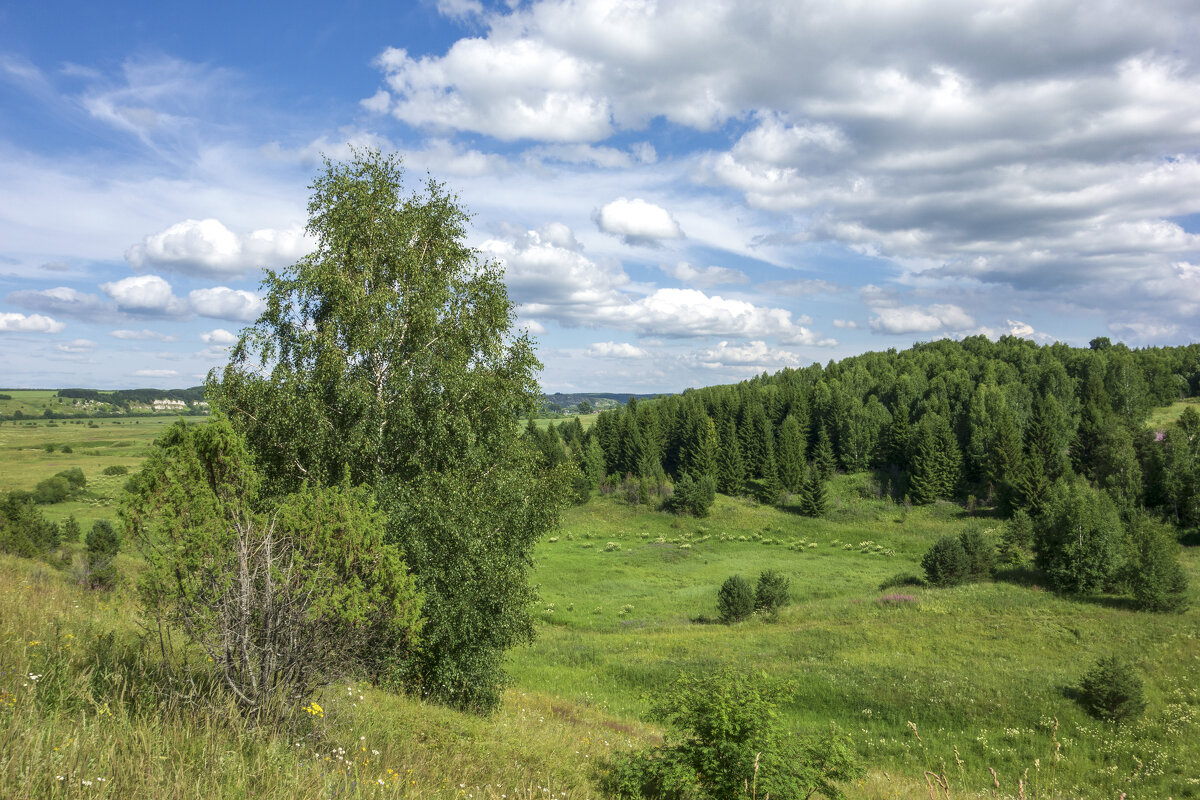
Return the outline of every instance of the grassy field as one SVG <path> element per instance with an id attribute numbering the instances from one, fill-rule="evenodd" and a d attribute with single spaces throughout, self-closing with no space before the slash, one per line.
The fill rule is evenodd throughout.
<path id="1" fill-rule="evenodd" d="M 1146 426 L 1153 430 L 1162 430 L 1175 423 L 1186 408 L 1190 407 L 1200 411 L 1200 397 L 1191 397 L 1164 407 L 1153 408 L 1147 420 Z"/>
<path id="2" fill-rule="evenodd" d="M 83 470 L 88 483 L 83 495 L 71 501 L 42 507 L 46 518 L 57 521 L 73 515 L 86 529 L 95 518 L 115 519 L 115 503 L 127 481 L 127 476 L 105 476 L 102 471 L 108 466 L 125 466 L 134 473 L 144 460 L 151 442 L 176 418 L 125 419 L 9 421 L 0 423 L 0 491 L 32 490 L 38 482 L 70 467 L 78 466 Z"/>
<path id="3" fill-rule="evenodd" d="M 0 398 L 0 415 L 11 415 L 18 410 L 26 417 L 41 417 L 45 410 L 61 411 L 64 406 L 58 402 L 57 390 L 1 389 L 0 394 L 8 395 L 11 399 Z"/>
<path id="4" fill-rule="evenodd" d="M 134 648 L 140 622 L 130 593 L 91 593 L 78 587 L 79 544 L 69 548 L 73 563 L 56 569 L 41 563 L 0 556 L 0 797 L 323 797 L 570 798 L 595 796 L 594 767 L 607 753 L 657 740 L 647 699 L 680 672 L 729 665 L 793 685 L 792 701 L 781 711 L 789 728 L 806 733 L 833 720 L 850 733 L 870 771 L 862 783 L 847 788 L 851 797 L 929 797 L 923 771 L 946 774 L 957 796 L 1017 797 L 1023 779 L 1026 797 L 1200 798 L 1200 610 L 1200 550 L 1184 551 L 1194 595 L 1193 609 L 1175 617 L 1135 612 L 1122 597 L 1077 601 L 1036 587 L 1028 572 L 954 589 L 879 588 L 898 573 L 919 573 L 920 556 L 935 538 L 973 526 L 995 533 L 1002 523 L 946 503 L 911 510 L 877 497 L 869 475 L 837 476 L 827 517 L 815 521 L 784 510 L 720 496 L 708 519 L 675 517 L 601 496 L 568 512 L 561 528 L 536 548 L 539 639 L 508 659 L 514 683 L 497 715 L 477 719 L 356 684 L 328 686 L 319 699 L 327 713 L 278 736 L 222 720 L 202 703 L 144 702 L 129 665 L 153 664 L 153 653 Z M 139 466 L 150 441 L 171 419 L 0 426 L 0 488 L 26 488 L 70 465 L 84 468 L 90 497 L 44 508 L 50 517 L 111 518 L 124 478 L 101 480 L 104 465 Z M 1145 679 L 1149 708 L 1142 722 L 1120 729 L 1094 722 L 1070 698 L 1082 674 L 1098 657 L 1111 651 L 1131 659 Z M 734 626 L 714 624 L 716 588 L 732 573 L 753 580 L 768 567 L 789 576 L 794 602 L 773 622 L 757 618 Z M 111 630 L 118 644 L 102 645 Z"/>
<path id="5" fill-rule="evenodd" d="M 546 430 L 551 424 L 558 425 L 572 421 L 572 417 L 555 417 L 553 418 L 534 418 L 535 425 L 541 430 Z M 584 429 L 590 428 L 594 423 L 600 412 L 597 413 L 576 415 Z"/>

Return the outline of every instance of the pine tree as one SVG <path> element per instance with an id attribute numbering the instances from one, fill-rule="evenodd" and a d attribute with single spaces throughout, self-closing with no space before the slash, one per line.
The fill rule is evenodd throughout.
<path id="1" fill-rule="evenodd" d="M 822 481 L 827 481 L 831 479 L 835 470 L 835 459 L 832 444 L 827 430 L 823 425 L 819 431 L 814 453 L 812 466 L 818 471 Z"/>
<path id="2" fill-rule="evenodd" d="M 929 412 L 923 416 L 917 429 L 917 439 L 908 494 L 917 505 L 932 503 L 936 498 L 950 498 L 956 492 L 959 477 L 961 461 L 957 444 L 946 420 L 939 414 Z"/>
<path id="3" fill-rule="evenodd" d="M 745 468 L 741 450 L 740 442 L 733 419 L 727 419 L 721 434 L 720 447 L 717 459 L 717 476 L 718 490 L 724 494 L 731 496 L 736 496 L 741 494 L 744 488 L 745 478 Z"/>
<path id="4" fill-rule="evenodd" d="M 812 517 L 820 517 L 825 514 L 827 507 L 826 485 L 820 474 L 820 470 L 814 465 L 810 465 L 807 471 L 807 475 L 800 492 L 799 507 L 802 514 Z"/>
<path id="5" fill-rule="evenodd" d="M 779 446 L 777 450 L 777 471 L 781 485 L 788 492 L 797 492 L 804 478 L 804 464 L 805 460 L 804 443 L 800 426 L 795 417 L 788 414 L 781 427 Z"/>

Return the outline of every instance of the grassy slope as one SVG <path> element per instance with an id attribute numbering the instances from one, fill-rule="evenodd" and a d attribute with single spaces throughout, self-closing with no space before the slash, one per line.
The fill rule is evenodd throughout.
<path id="1" fill-rule="evenodd" d="M 538 641 L 509 659 L 515 683 L 498 715 L 483 721 L 365 688 L 332 687 L 320 698 L 330 715 L 283 738 L 271 738 L 183 708 L 164 715 L 134 716 L 118 703 L 47 711 L 24 676 L 47 671 L 39 643 L 94 639 L 97 630 L 136 630 L 132 600 L 81 591 L 70 582 L 74 572 L 9 558 L 0 559 L 0 694 L 0 797 L 53 797 L 65 772 L 75 781 L 110 778 L 87 789 L 96 796 L 147 797 L 332 796 L 507 797 L 590 796 L 590 766 L 609 749 L 652 740 L 645 697 L 683 669 L 706 669 L 725 662 L 794 682 L 795 702 L 784 711 L 787 724 L 806 731 L 833 719 L 853 734 L 873 773 L 851 796 L 924 797 L 923 769 L 946 770 L 957 792 L 990 790 L 994 766 L 1005 796 L 1016 796 L 1016 778 L 1027 769 L 1027 796 L 1200 797 L 1200 755 L 1190 743 L 1200 739 L 1200 610 L 1166 617 L 1133 612 L 1121 601 L 1073 601 L 1018 582 L 996 582 L 949 590 L 897 589 L 918 599 L 896 608 L 878 603 L 880 581 L 901 572 L 917 572 L 920 555 L 933 539 L 972 524 L 993 528 L 997 521 L 969 518 L 949 503 L 910 511 L 873 497 L 867 476 L 841 476 L 835 483 L 829 517 L 819 521 L 721 496 L 709 519 L 676 518 L 602 498 L 569 511 L 561 531 L 538 547 L 536 578 L 543 588 Z M 97 479 L 104 465 L 141 463 L 147 442 L 171 420 L 124 421 L 117 425 L 0 426 L 0 486 L 26 487 L 66 466 L 81 465 L 97 495 L 88 503 L 46 507 L 50 516 L 110 516 L 123 477 L 108 486 Z M 1111 648 L 1130 657 L 1146 677 L 1150 709 L 1139 727 L 1115 732 L 1086 718 L 1067 695 L 1091 661 Z M 731 573 L 753 578 L 768 567 L 789 575 L 795 601 L 774 624 L 756 620 L 730 627 L 693 621 L 714 614 L 716 588 Z M 361 735 L 368 748 L 347 772 L 334 747 L 350 752 Z M 1194 590 L 1200 587 L 1200 551 L 1184 553 Z M 69 456 L 40 449 L 45 441 L 73 445 Z"/>

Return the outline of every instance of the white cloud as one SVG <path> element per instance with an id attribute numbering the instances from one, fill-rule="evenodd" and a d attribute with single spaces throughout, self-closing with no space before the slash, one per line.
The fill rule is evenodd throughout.
<path id="1" fill-rule="evenodd" d="M 628 343 L 620 343 L 610 341 L 594 343 L 587 348 L 586 355 L 595 358 L 637 359 L 648 358 L 650 354 L 645 350 Z"/>
<path id="2" fill-rule="evenodd" d="M 179 371 L 172 369 L 139 369 L 131 373 L 135 376 L 140 377 L 156 377 L 160 378 L 171 377 L 175 377 L 179 375 Z"/>
<path id="3" fill-rule="evenodd" d="M 870 319 L 870 326 L 874 332 L 888 334 L 927 333 L 938 331 L 956 331 L 970 328 L 976 324 L 973 318 L 955 304 L 933 304 L 928 306 L 910 306 L 884 307 L 874 309 L 877 315 Z"/>
<path id="4" fill-rule="evenodd" d="M 790 310 L 756 305 L 747 301 L 706 294 L 698 289 L 651 288 L 635 285 L 617 262 L 591 260 L 583 253 L 571 231 L 564 226 L 548 226 L 539 231 L 486 241 L 479 247 L 484 255 L 501 260 L 506 266 L 505 280 L 514 299 L 521 304 L 522 313 L 533 317 L 554 319 L 567 326 L 610 327 L 644 335 L 678 338 L 707 336 L 773 338 L 788 344 L 827 346 L 835 343 L 804 326 L 812 322 L 808 317 L 794 318 Z"/>
<path id="5" fill-rule="evenodd" d="M 850 320 L 834 319 L 832 323 L 834 327 L 841 329 L 858 329 L 859 326 L 857 322 Z"/>
<path id="6" fill-rule="evenodd" d="M 74 354 L 88 353 L 95 349 L 96 342 L 85 339 L 77 339 L 72 341 L 58 344 L 57 349 L 63 352 Z"/>
<path id="7" fill-rule="evenodd" d="M 212 318 L 246 322 L 253 322 L 265 308 L 265 301 L 254 293 L 244 290 L 236 290 L 222 286 L 194 290 L 190 292 L 188 298 L 191 309 L 198 315 Z"/>
<path id="8" fill-rule="evenodd" d="M 688 357 L 689 361 L 707 369 L 719 369 L 729 367 L 748 367 L 758 371 L 800 365 L 802 359 L 796 354 L 786 350 L 770 348 L 764 341 L 756 340 L 741 345 L 731 344 L 727 341 L 721 341 L 716 346 L 696 351 Z"/>
<path id="9" fill-rule="evenodd" d="M 61 286 L 42 290 L 23 290 L 11 293 L 6 298 L 8 302 L 30 310 L 40 311 L 89 320 L 103 319 L 112 315 L 115 309 L 108 303 L 98 296 L 84 293 L 69 287 Z"/>
<path id="10" fill-rule="evenodd" d="M 38 314 L 26 315 L 18 313 L 0 313 L 0 332 L 47 333 L 59 333 L 66 327 L 64 323 L 56 321 L 52 318 Z"/>
<path id="11" fill-rule="evenodd" d="M 566 142 L 593 141 L 605 138 L 612 131 L 608 101 L 587 94 L 588 63 L 562 50 L 530 39 L 499 43 L 470 38 L 457 41 L 443 58 L 429 57 L 411 58 L 404 49 L 388 48 L 375 61 L 384 74 L 392 96 L 391 112 L 396 118 L 411 125 L 479 132 L 504 140 L 529 139 Z"/>
<path id="12" fill-rule="evenodd" d="M 684 234 L 678 223 L 667 210 L 657 205 L 638 198 L 632 199 L 621 197 L 598 209 L 595 218 L 596 226 L 603 232 L 620 237 L 629 245 L 654 245 L 665 239 L 681 238 Z"/>
<path id="13" fill-rule="evenodd" d="M 218 345 L 232 345 L 238 341 L 238 336 L 222 328 L 218 328 L 211 331 L 205 332 L 200 334 L 201 340 L 207 344 Z"/>
<path id="14" fill-rule="evenodd" d="M 176 341 L 176 337 L 172 335 L 168 335 L 148 329 L 137 330 L 119 329 L 110 332 L 110 336 L 122 340 L 173 342 Z"/>
<path id="15" fill-rule="evenodd" d="M 685 262 L 679 262 L 673 265 L 659 265 L 662 271 L 679 281 L 702 287 L 707 287 L 724 284 L 740 284 L 749 282 L 749 277 L 740 270 L 715 266 L 697 267 Z"/>
<path id="16" fill-rule="evenodd" d="M 545 326 L 536 320 L 529 319 L 518 321 L 517 328 L 526 330 L 532 335 L 537 336 L 545 334 L 547 330 Z"/>
<path id="17" fill-rule="evenodd" d="M 215 218 L 201 220 L 189 219 L 172 225 L 163 231 L 146 237 L 142 243 L 130 247 L 124 256 L 134 269 L 163 269 L 189 274 L 216 276 L 237 276 L 259 267 L 278 268 L 295 262 L 312 249 L 313 243 L 299 226 L 284 230 L 263 229 L 240 235 L 234 233 Z"/>
<path id="18" fill-rule="evenodd" d="M 134 313 L 173 315 L 180 315 L 186 313 L 186 306 L 180 299 L 174 296 L 171 285 L 164 279 L 156 275 L 141 275 L 101 284 L 100 289 L 115 301 L 119 310 Z"/>

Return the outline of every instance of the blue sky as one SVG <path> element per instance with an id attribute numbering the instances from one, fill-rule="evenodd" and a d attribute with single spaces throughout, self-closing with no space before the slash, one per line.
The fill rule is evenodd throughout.
<path id="1" fill-rule="evenodd" d="M 1139 346 L 1196 341 L 1200 331 L 1200 8 L 1193 2 L 761 2 L 586 0 L 498 3 L 430 0 L 330 4 L 5 3 L 0 16 L 0 386 L 174 387 L 198 384 L 259 310 L 261 269 L 285 267 L 307 251 L 304 204 L 322 154 L 343 159 L 352 143 L 400 152 L 415 185 L 427 171 L 454 188 L 475 216 L 470 240 L 483 256 L 503 261 L 520 320 L 539 339 L 546 391 L 673 391 L 945 336 L 1012 335 L 1080 345 L 1101 334 Z"/>

